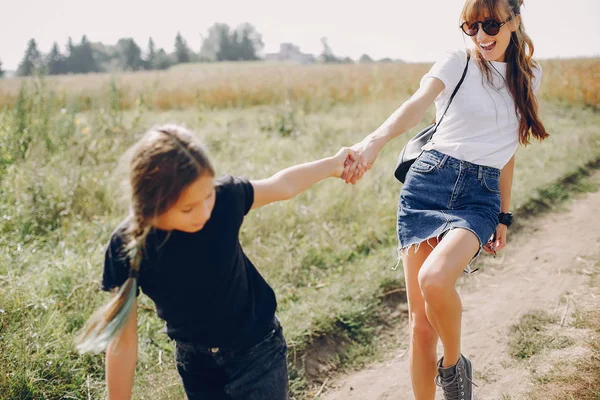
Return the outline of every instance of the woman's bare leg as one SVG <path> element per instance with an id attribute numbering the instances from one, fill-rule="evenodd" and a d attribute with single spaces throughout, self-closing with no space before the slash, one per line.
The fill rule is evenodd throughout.
<path id="1" fill-rule="evenodd" d="M 465 229 L 453 229 L 447 233 L 443 239 L 425 260 L 418 274 L 418 282 L 425 301 L 425 308 L 428 319 L 443 343 L 444 353 L 443 367 L 448 367 L 457 363 L 461 353 L 461 332 L 462 304 L 459 296 L 455 288 L 456 281 L 479 248 L 479 242 L 474 233 Z"/>
<path id="2" fill-rule="evenodd" d="M 419 285 L 418 278 L 421 267 L 433 249 L 428 243 L 423 242 L 415 254 L 413 247 L 403 254 L 403 263 L 409 310 L 409 331 L 410 335 L 409 354 L 410 371 L 414 395 L 416 400 L 434 400 L 436 388 L 434 381 L 437 371 L 436 367 L 437 355 L 436 351 L 438 336 L 427 317 L 424 299 Z M 436 245 L 436 241 L 430 240 L 431 245 Z"/>

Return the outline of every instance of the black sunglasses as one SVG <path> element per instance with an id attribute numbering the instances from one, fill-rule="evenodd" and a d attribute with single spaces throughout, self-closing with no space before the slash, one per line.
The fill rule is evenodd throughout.
<path id="1" fill-rule="evenodd" d="M 465 22 L 460 26 L 464 33 L 469 36 L 474 36 L 478 33 L 480 23 L 484 32 L 490 36 L 494 36 L 498 34 L 502 26 L 513 19 L 513 15 L 505 21 L 500 23 L 492 19 L 488 19 L 484 21 Z"/>

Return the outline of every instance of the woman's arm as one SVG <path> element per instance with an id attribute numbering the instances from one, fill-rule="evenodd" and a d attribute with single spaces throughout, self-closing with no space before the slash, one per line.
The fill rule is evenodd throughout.
<path id="1" fill-rule="evenodd" d="M 499 185 L 501 201 L 501 212 L 506 213 L 510 212 L 510 207 L 512 186 L 515 163 L 515 156 L 513 155 L 509 162 L 503 167 L 500 174 Z M 496 231 L 496 241 L 485 246 L 484 250 L 489 253 L 493 253 L 500 250 L 506 246 L 507 242 L 507 237 L 508 227 L 503 224 L 498 224 Z"/>
<path id="2" fill-rule="evenodd" d="M 420 123 L 426 112 L 436 98 L 444 89 L 444 85 L 442 81 L 434 77 L 429 79 L 425 79 L 419 89 L 405 102 L 380 126 L 359 143 L 352 147 L 360 153 L 360 160 L 355 161 L 352 165 L 348 164 L 341 177 L 347 182 L 355 183 L 358 177 L 355 173 L 356 169 L 360 164 L 366 166 L 367 169 L 372 166 L 381 150 L 389 141 L 416 126 Z"/>
<path id="3" fill-rule="evenodd" d="M 266 205 L 273 202 L 289 199 L 304 191 L 316 183 L 328 177 L 334 176 L 339 177 L 343 171 L 344 163 L 347 158 L 353 160 L 358 157 L 358 153 L 348 148 L 343 148 L 334 156 L 315 161 L 297 165 L 287 168 L 266 179 L 251 181 L 254 191 L 254 200 L 252 209 Z"/>
<path id="4" fill-rule="evenodd" d="M 131 313 L 120 335 L 114 338 L 109 345 L 106 352 L 106 380 L 108 396 L 108 400 L 128 400 L 131 398 L 137 357 L 138 346 L 137 325 L 137 300 L 133 304 Z"/>
<path id="5" fill-rule="evenodd" d="M 501 212 L 506 213 L 510 211 L 511 194 L 514 171 L 515 163 L 515 157 L 514 155 L 509 161 L 502 169 L 500 174 L 499 187 L 501 194 Z"/>

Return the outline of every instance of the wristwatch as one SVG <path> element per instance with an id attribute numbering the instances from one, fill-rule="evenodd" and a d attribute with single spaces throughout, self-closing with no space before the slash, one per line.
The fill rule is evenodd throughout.
<path id="1" fill-rule="evenodd" d="M 511 213 L 501 213 L 503 212 L 499 213 L 499 223 L 502 224 L 506 225 L 508 228 L 512 224 L 513 218 L 513 214 Z"/>

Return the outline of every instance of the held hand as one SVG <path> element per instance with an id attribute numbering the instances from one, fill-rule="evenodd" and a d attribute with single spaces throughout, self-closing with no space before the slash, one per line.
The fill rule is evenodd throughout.
<path id="1" fill-rule="evenodd" d="M 342 175 L 347 165 L 357 164 L 359 159 L 359 155 L 357 151 L 351 148 L 344 147 L 338 151 L 335 156 L 331 157 L 333 169 L 332 176 L 339 177 Z M 362 166 L 358 165 L 356 168 L 357 171 L 362 171 Z"/>
<path id="2" fill-rule="evenodd" d="M 361 142 L 351 147 L 359 153 L 359 159 L 352 163 L 348 162 L 345 165 L 344 171 L 341 177 L 343 179 L 348 183 L 355 184 L 373 165 L 381 149 L 378 145 L 367 137 Z"/>
<path id="3" fill-rule="evenodd" d="M 498 224 L 495 234 L 495 239 L 493 236 L 490 240 L 483 248 L 488 254 L 495 254 L 506 246 L 507 242 L 507 235 L 508 229 L 506 225 L 502 224 Z"/>

